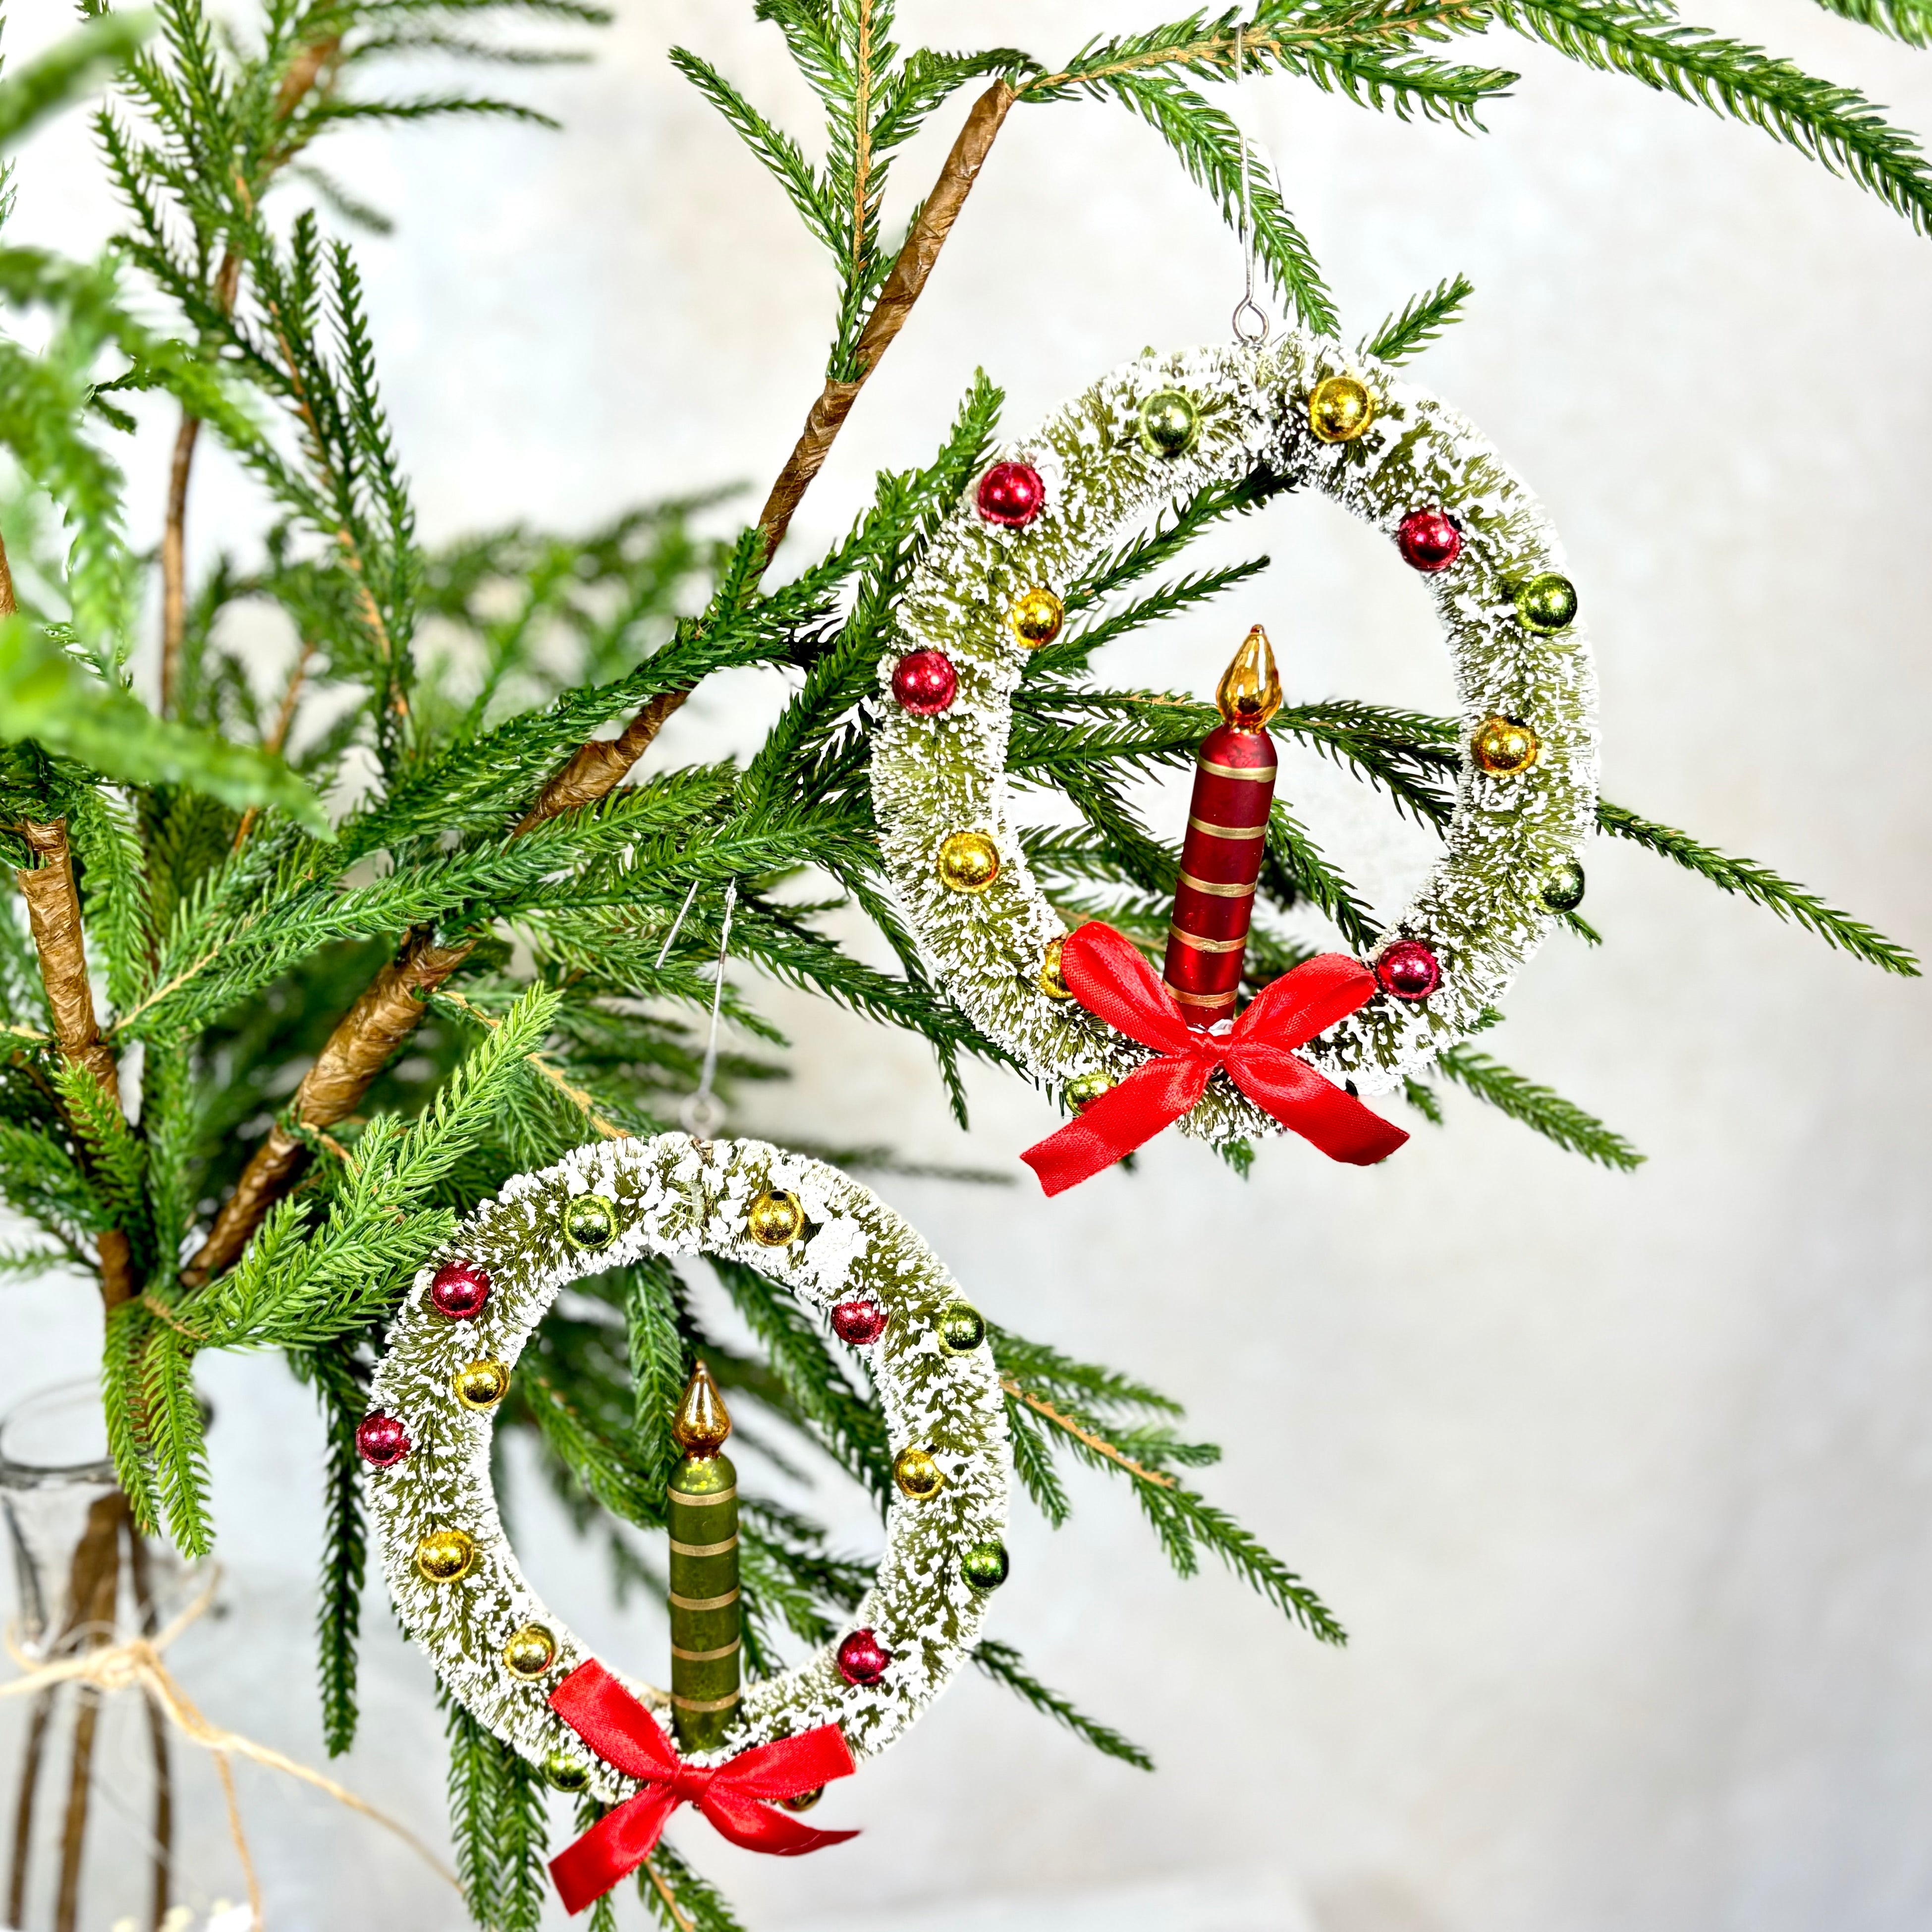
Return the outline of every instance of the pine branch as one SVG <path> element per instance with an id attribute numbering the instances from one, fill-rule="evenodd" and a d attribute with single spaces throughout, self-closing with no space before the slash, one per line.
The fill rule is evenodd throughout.
<path id="1" fill-rule="evenodd" d="M 1622 73 L 1652 88 L 1750 123 L 1856 181 L 1907 218 L 1921 233 L 1932 232 L 1932 178 L 1917 142 L 1884 120 L 1876 109 L 1856 91 L 1819 80 L 1754 47 L 1681 22 L 1660 0 L 1492 0 L 1495 19 L 1523 35 L 1544 41 L 1568 58 L 1601 70 Z"/>
<path id="2" fill-rule="evenodd" d="M 1932 46 L 1932 4 L 1927 0 L 1817 0 L 1826 10 L 1890 35 L 1912 46 Z"/>
<path id="3" fill-rule="evenodd" d="M 361 1600 L 365 1579 L 367 1549 L 362 1492 L 362 1460 L 356 1448 L 356 1432 L 367 1407 L 366 1388 L 349 1351 L 338 1346 L 296 1358 L 296 1366 L 314 1378 L 323 1410 L 327 1435 L 322 1562 L 317 1616 L 318 1658 L 324 1744 L 330 1756 L 341 1755 L 353 1745 L 358 1720 L 357 1679 Z"/>
<path id="4" fill-rule="evenodd" d="M 1106 1755 L 1149 1772 L 1154 1769 L 1154 1760 L 1145 1750 L 1108 1726 L 1081 1712 L 1067 1698 L 1040 1683 L 1025 1670 L 1019 1652 L 1010 1646 L 991 1640 L 981 1641 L 973 1653 L 974 1664 L 989 1677 L 1015 1692 L 1036 1710 L 1058 1722 L 1089 1745 Z"/>
<path id="5" fill-rule="evenodd" d="M 1606 801 L 1598 804 L 1598 828 L 1611 836 L 1630 840 L 1706 878 L 1725 892 L 1738 894 L 1814 934 L 1827 943 L 1892 974 L 1918 977 L 1922 969 L 1916 955 L 1868 926 L 1834 909 L 1809 892 L 1752 860 L 1730 857 L 1684 834 Z"/>
<path id="6" fill-rule="evenodd" d="M 1444 1049 L 1436 1061 L 1442 1072 L 1489 1104 L 1566 1149 L 1598 1163 L 1624 1172 L 1634 1172 L 1646 1157 L 1600 1120 L 1550 1090 L 1527 1079 L 1473 1048 L 1459 1046 Z"/>
<path id="7" fill-rule="evenodd" d="M 1433 290 L 1411 298 L 1398 315 L 1386 318 L 1372 337 L 1363 345 L 1363 353 L 1392 364 L 1400 363 L 1419 352 L 1460 318 L 1462 305 L 1474 293 L 1474 285 L 1460 273 L 1438 284 Z"/>

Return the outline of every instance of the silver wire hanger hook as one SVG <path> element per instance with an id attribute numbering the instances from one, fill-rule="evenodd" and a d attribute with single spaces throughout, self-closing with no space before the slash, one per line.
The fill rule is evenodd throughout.
<path id="1" fill-rule="evenodd" d="M 698 1088 L 682 1102 L 680 1113 L 680 1122 L 694 1141 L 707 1142 L 723 1124 L 728 1111 L 713 1090 L 718 1052 L 722 998 L 736 892 L 735 878 L 728 882 L 724 902 L 706 1048 Z M 688 894 L 684 910 L 688 911 L 692 896 Z"/>
<path id="2" fill-rule="evenodd" d="M 1246 346 L 1258 347 L 1266 343 L 1271 330 L 1270 318 L 1256 299 L 1256 257 L 1252 209 L 1251 155 L 1244 117 L 1238 110 L 1243 97 L 1245 69 L 1245 28 L 1237 24 L 1234 45 L 1234 78 L 1238 111 L 1234 116 L 1240 146 L 1240 220 L 1239 230 L 1244 255 L 1244 292 L 1232 313 L 1231 323 L 1235 340 Z"/>

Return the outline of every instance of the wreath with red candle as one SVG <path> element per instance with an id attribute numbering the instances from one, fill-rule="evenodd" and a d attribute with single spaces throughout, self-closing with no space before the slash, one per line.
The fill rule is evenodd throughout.
<path id="1" fill-rule="evenodd" d="M 1321 491 L 1388 534 L 1394 557 L 1428 584 L 1451 652 L 1462 730 L 1457 789 L 1440 857 L 1420 892 L 1379 936 L 1364 964 L 1374 980 L 1357 1007 L 1298 1047 L 1306 1062 L 1361 1092 L 1389 1091 L 1478 1027 L 1574 894 L 1576 854 L 1594 825 L 1598 770 L 1594 670 L 1557 536 L 1532 494 L 1465 418 L 1377 362 L 1294 332 L 1271 344 L 1144 356 L 1104 378 L 985 470 L 933 542 L 901 605 L 902 647 L 881 662 L 872 778 L 882 848 L 904 914 L 939 980 L 979 1027 L 1077 1107 L 1146 1065 L 1148 1047 L 1072 997 L 1061 967 L 1066 926 L 1036 884 L 1010 812 L 1005 766 L 1013 698 L 1029 654 L 1060 635 L 1067 594 L 1129 526 L 1258 472 Z M 1285 1123 L 1228 1080 L 1212 1079 L 1183 1117 L 1185 1130 L 1217 1141 L 1276 1131 Z M 1197 1026 L 1226 1016 L 1232 992 L 1210 1014 L 1204 977 L 1176 970 L 1172 946 L 1166 989 Z M 1204 926 L 1196 953 L 1220 944 Z"/>
<path id="2" fill-rule="evenodd" d="M 705 1142 L 669 1134 L 578 1148 L 550 1169 L 518 1176 L 478 1208 L 417 1279 L 391 1327 L 359 1437 L 381 1562 L 400 1622 L 430 1656 L 446 1688 L 477 1720 L 566 1788 L 592 1794 L 644 1823 L 674 1802 L 698 1803 L 716 1823 L 782 1790 L 769 1746 L 795 1740 L 793 1755 L 818 1765 L 846 1751 L 861 1761 L 892 1743 L 972 1653 L 991 1592 L 1006 1575 L 1008 1438 L 1000 1390 L 983 1322 L 920 1235 L 867 1189 L 825 1164 L 754 1141 Z M 526 1340 L 560 1290 L 573 1280 L 646 1255 L 718 1255 L 752 1265 L 788 1289 L 853 1351 L 877 1387 L 895 1474 L 883 1559 L 849 1626 L 795 1669 L 747 1683 L 724 1744 L 677 1759 L 654 1786 L 655 1726 L 670 1708 L 667 1693 L 604 1665 L 532 1590 L 517 1564 L 497 1512 L 489 1460 L 492 1421 Z M 753 1834 L 786 1835 L 754 1818 Z"/>

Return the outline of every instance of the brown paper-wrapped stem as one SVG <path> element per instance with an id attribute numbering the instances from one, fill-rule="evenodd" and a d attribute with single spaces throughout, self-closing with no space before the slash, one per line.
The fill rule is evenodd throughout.
<path id="1" fill-rule="evenodd" d="M 115 1058 L 100 1038 L 87 970 L 80 913 L 65 822 L 24 822 L 20 830 L 39 863 L 17 871 L 16 878 L 26 901 L 58 1048 L 64 1060 L 86 1068 L 110 1103 L 118 1111 L 120 1102 Z M 129 1299 L 134 1290 L 130 1251 L 125 1234 L 110 1228 L 96 1238 L 104 1301 L 110 1309 Z"/>
<path id="2" fill-rule="evenodd" d="M 305 1128 L 320 1129 L 334 1125 L 353 1112 L 388 1060 L 420 1022 L 426 998 L 463 964 L 472 947 L 468 941 L 446 946 L 423 938 L 410 944 L 400 958 L 386 966 L 332 1033 L 292 1100 L 290 1112 Z M 182 1274 L 184 1283 L 197 1287 L 237 1258 L 273 1202 L 286 1192 L 308 1163 L 308 1150 L 299 1138 L 278 1122 L 256 1151 L 203 1244 Z"/>
<path id="3" fill-rule="evenodd" d="M 997 81 L 976 100 L 888 276 L 856 346 L 860 374 L 850 382 L 828 381 L 808 414 L 806 424 L 759 517 L 769 563 L 806 491 L 821 468 L 860 392 L 916 303 L 1016 95 L 1004 80 Z M 455 970 L 467 949 L 430 948 L 448 962 L 433 968 L 418 945 L 392 967 L 336 1028 L 316 1065 L 332 1069 L 315 1090 L 305 1079 L 290 1111 L 304 1128 L 326 1127 L 351 1112 L 387 1059 L 422 1016 L 422 997 Z M 186 1286 L 200 1286 L 235 1261 L 270 1208 L 298 1178 L 308 1156 L 298 1137 L 278 1125 L 257 1149 L 205 1241 L 181 1276 Z M 689 694 L 681 689 L 657 694 L 643 706 L 615 739 L 586 742 L 552 778 L 517 830 L 602 800 L 622 781 Z M 410 994 L 406 1009 L 376 998 L 389 977 Z"/>

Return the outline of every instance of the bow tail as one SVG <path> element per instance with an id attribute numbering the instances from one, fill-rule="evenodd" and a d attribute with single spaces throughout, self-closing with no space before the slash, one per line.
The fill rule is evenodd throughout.
<path id="1" fill-rule="evenodd" d="M 1243 1042 L 1229 1054 L 1228 1070 L 1240 1089 L 1286 1129 L 1306 1139 L 1330 1159 L 1344 1164 L 1367 1166 L 1379 1163 L 1406 1142 L 1409 1135 L 1378 1115 L 1295 1054 L 1281 1047 L 1258 1042 Z"/>
<path id="2" fill-rule="evenodd" d="M 795 1817 L 740 1792 L 718 1789 L 716 1784 L 700 1801 L 699 1808 L 718 1833 L 733 1844 L 746 1850 L 778 1856 L 798 1856 L 845 1841 L 860 1834 L 853 1830 L 828 1831 L 809 1826 Z"/>
<path id="3" fill-rule="evenodd" d="M 1198 1102 L 1205 1088 L 1212 1062 L 1203 1055 L 1175 1054 L 1150 1058 L 1120 1083 L 1092 1100 L 1066 1125 L 1022 1153 L 1021 1159 L 1036 1172 L 1046 1194 L 1052 1197 L 1099 1172 L 1152 1138 Z"/>
<path id="4" fill-rule="evenodd" d="M 647 1858 L 657 1844 L 666 1820 L 677 1801 L 669 1785 L 654 1785 L 638 1793 L 613 1810 L 549 1862 L 550 1871 L 566 1911 L 574 1916 L 614 1888 Z"/>

